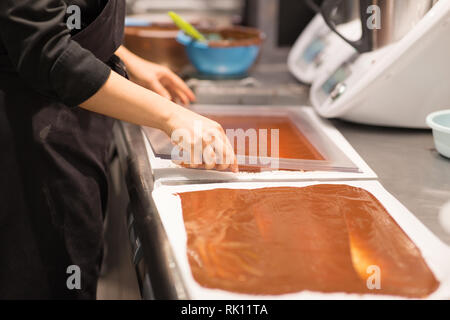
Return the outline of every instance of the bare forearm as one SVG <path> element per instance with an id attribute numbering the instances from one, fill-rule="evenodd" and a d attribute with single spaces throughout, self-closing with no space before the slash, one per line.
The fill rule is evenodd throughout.
<path id="1" fill-rule="evenodd" d="M 195 162 L 187 164 L 195 169 L 204 162 L 206 169 L 214 169 L 225 170 L 230 167 L 233 172 L 238 172 L 237 161 L 230 143 L 222 127 L 217 123 L 174 103 L 167 99 L 128 80 L 112 71 L 110 77 L 102 88 L 93 96 L 80 106 L 85 109 L 114 118 L 136 124 L 162 129 L 170 137 L 174 131 L 183 129 L 183 132 L 189 134 L 174 142 L 191 154 L 197 145 L 203 146 L 208 155 L 206 160 L 202 157 L 200 164 Z M 197 122 L 202 131 L 200 135 L 194 130 Z M 212 150 L 205 148 L 212 143 L 218 147 Z"/>
<path id="2" fill-rule="evenodd" d="M 133 83 L 114 72 L 112 72 L 109 78 L 103 87 L 93 96 L 81 105 L 82 108 L 114 118 L 139 125 L 154 127 L 169 133 L 170 129 L 168 123 L 173 114 L 181 107 L 151 91 Z"/>
<path id="3" fill-rule="evenodd" d="M 143 59 L 121 46 L 115 53 L 124 61 L 131 80 L 139 85 L 151 90 L 168 99 L 187 106 L 196 100 L 195 94 L 192 91 L 181 78 L 174 73 L 168 68 Z"/>
<path id="4" fill-rule="evenodd" d="M 134 54 L 127 49 L 123 46 L 120 46 L 118 50 L 114 53 L 127 65 L 132 64 L 134 59 L 139 59 L 139 57 Z"/>

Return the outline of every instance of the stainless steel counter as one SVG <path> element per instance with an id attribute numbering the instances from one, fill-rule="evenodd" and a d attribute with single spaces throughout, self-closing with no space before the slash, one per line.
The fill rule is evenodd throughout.
<path id="1" fill-rule="evenodd" d="M 358 152 L 379 176 L 380 182 L 433 232 L 445 243 L 450 244 L 450 235 L 445 233 L 438 221 L 439 208 L 450 199 L 450 161 L 438 155 L 434 148 L 431 131 L 373 127 L 354 124 L 333 119 L 333 124 L 338 128 Z M 115 130 L 121 164 L 130 194 L 129 217 L 130 239 L 132 243 L 137 270 L 141 270 L 140 281 L 144 298 L 157 298 L 161 299 L 188 298 L 155 206 L 151 198 L 151 192 L 153 188 L 153 178 L 142 135 L 139 127 L 122 122 Z M 194 81 L 193 85 L 197 92 L 199 103 L 270 105 L 274 106 L 291 104 L 300 105 L 308 105 L 308 87 L 296 83 L 288 74 L 285 65 L 281 64 L 261 65 L 252 73 L 253 79 L 222 81 Z"/>
<path id="2" fill-rule="evenodd" d="M 332 120 L 334 124 L 378 175 L 381 183 L 443 241 L 450 245 L 450 235 L 446 233 L 440 225 L 438 220 L 439 210 L 445 203 L 450 201 L 450 160 L 440 156 L 434 148 L 431 130 L 415 130 L 377 127 L 354 124 L 338 120 Z M 261 105 L 265 104 L 274 106 L 281 105 L 309 105 L 309 88 L 296 82 L 288 72 L 286 65 L 281 61 L 277 63 L 267 64 L 261 63 L 252 73 L 251 78 L 239 81 L 225 81 L 212 83 L 207 81 L 197 83 L 196 89 L 200 103 Z"/>
<path id="3" fill-rule="evenodd" d="M 333 120 L 334 124 L 378 175 L 380 183 L 402 203 L 437 236 L 446 243 L 450 245 L 450 235 L 445 232 L 439 222 L 438 217 L 440 209 L 445 203 L 450 201 L 450 160 L 439 155 L 434 147 L 431 130 L 416 130 L 374 127 L 355 124 L 337 120 Z"/>

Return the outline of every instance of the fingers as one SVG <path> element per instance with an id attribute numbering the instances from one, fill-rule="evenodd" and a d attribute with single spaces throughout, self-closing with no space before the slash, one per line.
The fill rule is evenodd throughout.
<path id="1" fill-rule="evenodd" d="M 229 169 L 234 173 L 238 172 L 237 160 L 234 154 L 234 152 L 226 136 L 225 137 L 218 132 L 213 135 L 207 132 L 202 140 L 203 141 L 193 142 L 189 142 L 185 141 L 178 144 L 183 150 L 191 150 L 188 154 L 183 156 L 186 161 L 173 161 L 177 164 L 187 168 L 213 170 L 225 171 Z M 201 148 L 201 156 L 197 155 L 196 148 Z"/>
<path id="2" fill-rule="evenodd" d="M 221 163 L 225 165 L 220 169 L 225 170 L 229 168 L 230 168 L 232 172 L 236 173 L 239 171 L 237 158 L 235 154 L 234 149 L 231 144 L 230 141 L 227 136 L 224 129 L 218 124 L 217 124 L 219 128 L 220 134 L 222 139 L 219 145 L 222 149 L 221 157 L 222 161 Z"/>
<path id="3" fill-rule="evenodd" d="M 227 152 L 227 156 L 228 154 L 231 160 L 230 164 L 231 163 L 230 167 L 232 172 L 236 173 L 240 171 L 239 170 L 237 158 L 234 152 L 234 150 L 227 136 L 225 135 L 224 134 L 225 143 L 228 151 Z"/>
<path id="4" fill-rule="evenodd" d="M 216 145 L 216 137 L 218 133 L 214 130 L 208 128 L 202 132 L 202 139 L 203 151 L 202 156 L 203 154 L 203 162 L 205 166 L 205 169 L 210 170 L 214 169 L 216 166 L 216 159 L 217 161 L 216 150 L 219 150 L 218 149 Z"/>
<path id="5" fill-rule="evenodd" d="M 235 156 L 234 152 L 229 141 L 226 136 L 222 133 L 221 140 L 217 141 L 215 146 L 216 148 L 216 156 L 218 160 L 217 162 L 218 164 L 217 169 L 223 171 L 224 171 L 230 168 L 232 172 L 237 172 L 237 166 L 235 169 L 235 164 L 237 164 L 237 160 Z"/>
<path id="6" fill-rule="evenodd" d="M 193 92 L 187 85 L 183 80 L 174 73 L 169 70 L 168 70 L 165 75 L 168 83 L 166 84 L 169 86 L 173 89 L 181 100 L 187 101 L 186 105 L 190 103 L 191 102 L 195 102 L 196 98 L 195 94 Z"/>
<path id="7" fill-rule="evenodd" d="M 130 71 L 130 78 L 136 83 L 166 98 L 175 102 L 179 102 L 187 106 L 188 105 L 196 100 L 195 94 L 192 91 L 183 80 L 168 68 L 164 66 L 159 65 L 143 60 L 133 68 L 133 72 Z"/>
<path id="8" fill-rule="evenodd" d="M 188 98 L 182 91 L 178 89 L 174 89 L 173 87 L 169 86 L 165 86 L 158 80 L 154 80 L 149 83 L 148 87 L 156 93 L 176 103 L 179 103 L 185 106 L 191 105 L 190 104 L 191 101 Z"/>
<path id="9" fill-rule="evenodd" d="M 223 171 L 227 170 L 230 165 L 230 161 L 227 161 L 227 156 L 229 159 L 229 151 L 225 143 L 224 142 L 223 138 L 216 141 L 215 142 L 215 148 L 217 163 L 217 169 L 221 171 Z"/>
<path id="10" fill-rule="evenodd" d="M 149 82 L 148 85 L 149 89 L 153 90 L 156 93 L 170 100 L 172 100 L 172 96 L 166 88 L 161 84 L 159 80 L 155 79 L 155 80 Z"/>
<path id="11" fill-rule="evenodd" d="M 209 170 L 215 169 L 223 171 L 229 169 L 233 172 L 238 172 L 237 160 L 231 144 L 226 135 L 222 127 L 217 123 L 186 109 L 182 108 L 183 114 L 178 117 L 174 123 L 175 128 L 171 134 L 171 140 L 179 149 L 172 149 L 172 159 L 177 161 L 176 163 L 185 167 L 196 168 L 203 168 Z"/>
<path id="12" fill-rule="evenodd" d="M 186 95 L 188 99 L 192 102 L 195 102 L 196 98 L 195 94 L 193 92 L 182 79 L 177 76 L 176 74 L 172 73 L 169 76 L 169 78 L 172 82 L 182 93 Z"/>
<path id="13" fill-rule="evenodd" d="M 203 142 L 207 145 L 205 148 L 206 152 L 204 155 L 204 161 L 208 168 L 214 165 L 216 170 L 224 171 L 230 168 L 232 172 L 238 172 L 237 160 L 232 147 L 223 129 L 220 125 L 216 124 L 217 127 L 218 128 L 209 133 L 209 137 Z"/>
<path id="14" fill-rule="evenodd" d="M 177 87 L 173 82 L 165 80 L 155 80 L 150 82 L 149 86 L 151 90 L 152 90 L 164 97 L 171 100 L 176 103 L 179 103 L 185 106 L 189 106 L 193 102 L 195 101 L 195 95 L 193 100 L 192 98 L 191 100 L 190 93 L 186 92 L 183 88 Z M 193 94 L 190 88 L 189 91 Z"/>
<path id="15" fill-rule="evenodd" d="M 191 102 L 187 96 L 180 90 L 179 89 L 175 89 L 172 87 L 167 87 L 171 94 L 173 98 L 174 102 L 181 104 L 185 106 L 189 106 Z"/>
<path id="16" fill-rule="evenodd" d="M 189 132 L 180 132 L 180 137 L 172 135 L 172 142 L 176 144 L 183 152 L 181 159 L 172 160 L 175 164 L 180 165 L 184 167 L 196 169 L 196 168 L 201 167 L 202 163 L 202 154 L 198 155 L 196 150 L 203 150 L 202 141 L 195 141 L 191 136 Z M 180 155 L 178 149 L 175 154 Z"/>
<path id="17" fill-rule="evenodd" d="M 203 151 L 203 160 L 205 167 L 205 169 L 210 170 L 216 168 L 216 154 L 211 144 L 210 144 L 206 146 Z"/>

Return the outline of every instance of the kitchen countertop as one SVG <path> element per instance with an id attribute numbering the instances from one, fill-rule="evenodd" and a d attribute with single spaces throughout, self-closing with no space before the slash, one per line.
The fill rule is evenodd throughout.
<path id="1" fill-rule="evenodd" d="M 375 127 L 356 124 L 333 119 L 333 124 L 337 127 L 371 168 L 378 174 L 379 180 L 387 190 L 391 193 L 437 236 L 444 242 L 450 245 L 450 234 L 446 233 L 440 224 L 438 219 L 440 208 L 446 203 L 450 201 L 450 160 L 440 156 L 434 147 L 432 134 L 430 130 L 421 130 Z"/>
<path id="2" fill-rule="evenodd" d="M 440 208 L 450 200 L 450 160 L 441 157 L 434 148 L 431 131 L 375 127 L 355 124 L 339 120 L 331 120 L 368 164 L 379 175 L 379 181 L 425 225 L 444 242 L 450 245 L 450 235 L 446 233 L 439 223 L 438 217 Z M 153 178 L 144 143 L 144 139 L 139 127 L 121 122 L 115 129 L 121 163 L 129 190 L 131 201 L 130 207 L 139 240 L 131 239 L 132 243 L 139 243 L 142 248 L 135 249 L 135 257 L 141 254 L 147 262 L 149 276 L 153 281 L 153 292 L 147 295 L 152 297 L 168 299 L 177 298 L 187 298 L 171 250 L 151 196 L 153 185 Z M 279 105 L 308 105 L 308 87 L 297 83 L 288 73 L 284 64 L 262 64 L 252 72 L 250 80 L 190 80 L 198 96 L 198 102 L 202 104 L 214 103 L 218 104 Z"/>
<path id="3" fill-rule="evenodd" d="M 431 130 L 420 130 L 378 127 L 355 124 L 339 120 L 331 120 L 334 124 L 378 175 L 381 183 L 428 227 L 432 231 L 443 241 L 450 245 L 450 237 L 439 224 L 438 217 L 440 208 L 446 203 L 450 201 L 450 161 L 437 153 L 434 146 Z M 289 73 L 286 64 L 281 61 L 274 63 L 261 63 L 251 72 L 251 77 L 240 82 L 232 81 L 221 81 L 213 83 L 205 81 L 192 80 L 200 103 L 209 104 L 235 104 L 258 105 L 265 104 L 274 106 L 281 105 L 309 105 L 309 87 L 298 83 Z"/>

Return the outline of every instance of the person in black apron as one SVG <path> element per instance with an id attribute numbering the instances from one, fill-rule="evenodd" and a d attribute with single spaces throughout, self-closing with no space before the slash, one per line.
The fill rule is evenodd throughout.
<path id="1" fill-rule="evenodd" d="M 102 256 L 103 217 L 106 206 L 108 190 L 107 177 L 109 152 L 112 140 L 113 118 L 158 128 L 170 135 L 175 130 L 183 128 L 192 131 L 194 121 L 200 121 L 205 131 L 219 132 L 225 145 L 224 163 L 205 162 L 207 168 L 226 169 L 230 167 L 236 172 L 237 167 L 233 152 L 220 125 L 172 102 L 167 97 L 186 102 L 195 98 L 183 82 L 167 69 L 142 60 L 121 47 L 124 26 L 125 0 L 15 0 L 0 2 L 0 114 L 7 123 L 0 131 L 3 155 L 0 162 L 2 172 L 0 186 L 0 299 L 95 299 L 100 264 Z M 83 25 L 81 30 L 68 30 L 66 23 L 68 5 L 76 4 L 81 8 Z M 69 266 L 77 266 L 81 272 L 81 289 L 68 288 Z M 126 79 L 125 65 L 129 68 L 137 85 Z M 196 141 L 183 147 L 192 147 Z"/>

